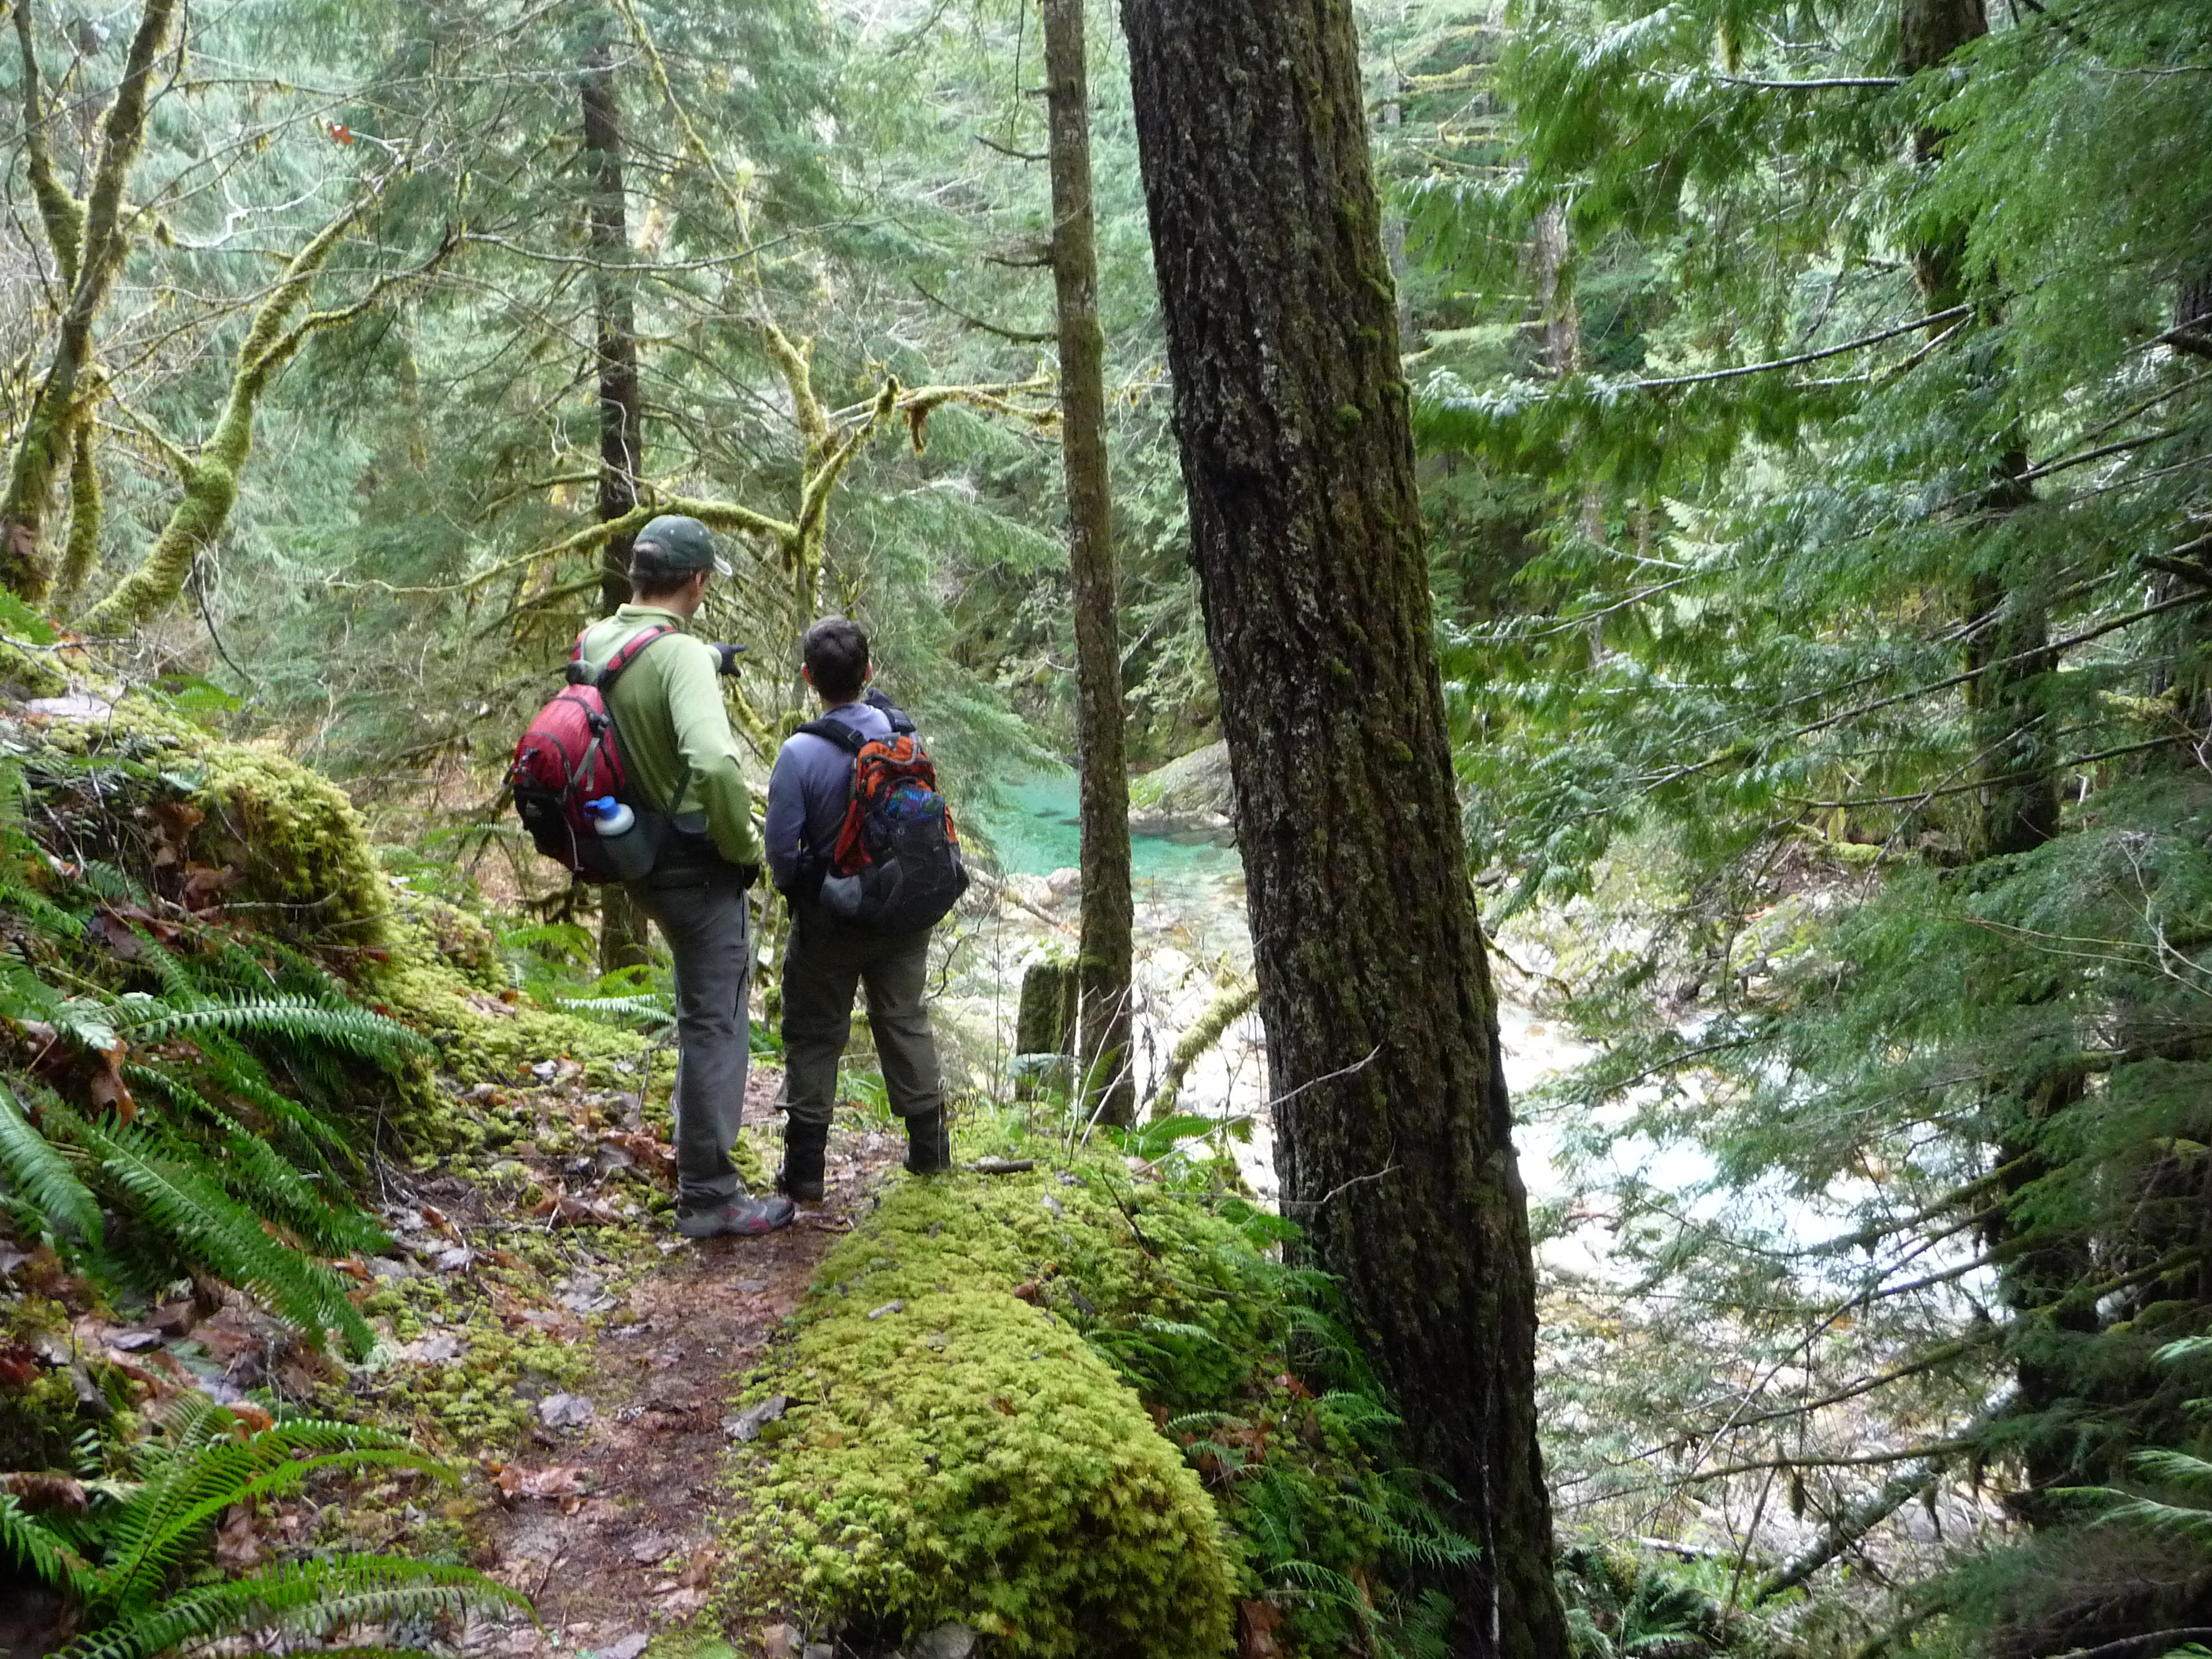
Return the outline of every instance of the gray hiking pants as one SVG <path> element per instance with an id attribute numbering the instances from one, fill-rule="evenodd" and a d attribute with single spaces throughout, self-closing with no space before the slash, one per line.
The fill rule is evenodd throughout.
<path id="1" fill-rule="evenodd" d="M 740 1126 L 749 1067 L 749 990 L 752 960 L 746 896 L 733 872 L 714 870 L 690 878 L 658 875 L 628 890 L 659 929 L 673 957 L 679 1057 L 672 1100 L 680 1205 L 688 1208 L 713 1207 L 744 1193 L 744 1183 L 729 1157 Z"/>
<path id="2" fill-rule="evenodd" d="M 897 933 L 861 929 L 827 914 L 813 900 L 793 900 L 793 925 L 782 974 L 786 1080 L 779 1104 L 793 1122 L 828 1124 L 832 1117 L 839 1064 L 848 1041 L 856 988 L 865 988 L 869 1019 L 891 1107 L 902 1118 L 924 1114 L 942 1107 L 943 1088 L 937 1050 L 924 1001 L 930 929 Z"/>

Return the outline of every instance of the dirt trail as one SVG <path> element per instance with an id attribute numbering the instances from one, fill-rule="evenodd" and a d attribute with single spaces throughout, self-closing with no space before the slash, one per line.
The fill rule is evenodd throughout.
<path id="1" fill-rule="evenodd" d="M 732 1498 L 720 1480 L 729 1400 L 800 1297 L 820 1261 L 895 1172 L 904 1146 L 897 1134 L 840 1125 L 830 1143 L 826 1202 L 803 1209 L 793 1226 L 763 1239 L 664 1240 L 664 1257 L 627 1290 L 628 1319 L 599 1335 L 591 1376 L 569 1391 L 592 1407 L 588 1423 L 537 1430 L 497 1476 L 508 1504 L 493 1518 L 477 1559 L 499 1578 L 533 1596 L 543 1630 L 522 1622 L 473 1632 L 465 1646 L 476 1652 L 532 1659 L 588 1652 L 607 1659 L 635 1659 L 651 1636 L 696 1613 L 714 1583 L 722 1514 Z M 774 1074 L 752 1079 L 747 1119 L 762 1122 L 761 1097 L 775 1088 Z"/>

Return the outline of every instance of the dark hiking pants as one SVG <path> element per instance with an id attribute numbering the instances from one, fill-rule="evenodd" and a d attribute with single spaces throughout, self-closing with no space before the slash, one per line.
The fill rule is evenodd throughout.
<path id="1" fill-rule="evenodd" d="M 830 1123 L 834 1106 L 839 1064 L 848 1041 L 856 988 L 865 988 L 869 1021 L 892 1110 L 904 1118 L 940 1108 L 943 1089 L 936 1047 L 924 1001 L 930 931 L 889 933 L 860 928 L 826 914 L 811 900 L 793 901 L 793 927 L 781 976 L 786 1074 L 781 1105 L 793 1123 Z"/>
<path id="2" fill-rule="evenodd" d="M 744 1184 L 729 1156 L 741 1124 L 749 1063 L 749 987 L 752 962 L 746 896 L 733 872 L 718 868 L 694 876 L 660 873 L 628 890 L 659 929 L 673 957 L 679 1059 L 672 1100 L 680 1206 L 709 1209 L 744 1193 Z"/>

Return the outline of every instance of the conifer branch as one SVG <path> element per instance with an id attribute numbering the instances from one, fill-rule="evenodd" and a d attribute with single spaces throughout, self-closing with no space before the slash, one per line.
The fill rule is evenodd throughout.
<path id="1" fill-rule="evenodd" d="M 1972 307 L 1962 304 L 1832 346 L 1770 361 L 1682 376 L 1638 380 L 1629 384 L 1635 389 L 1645 392 L 1706 384 L 1794 368 L 1856 351 L 1906 334 L 1919 331 L 1964 317 Z"/>
<path id="2" fill-rule="evenodd" d="M 1719 83 L 1747 89 L 1790 92 L 1841 88 L 1868 89 L 1889 89 L 1905 84 L 1903 76 L 1845 76 L 1772 79 L 1751 78 L 1717 73 L 1711 78 Z"/>

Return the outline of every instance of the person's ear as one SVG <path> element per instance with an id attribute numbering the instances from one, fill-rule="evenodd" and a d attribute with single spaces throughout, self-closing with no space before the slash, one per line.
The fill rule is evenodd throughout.
<path id="1" fill-rule="evenodd" d="M 814 684 L 812 673 L 810 667 L 802 664 L 800 672 L 802 678 L 811 688 Z"/>

